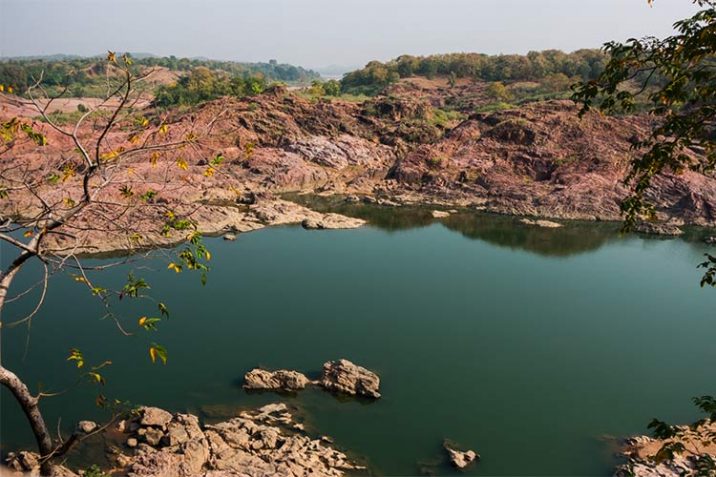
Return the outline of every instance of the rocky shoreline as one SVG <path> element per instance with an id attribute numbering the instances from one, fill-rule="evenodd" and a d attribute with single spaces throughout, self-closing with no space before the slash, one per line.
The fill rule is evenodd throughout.
<path id="1" fill-rule="evenodd" d="M 677 427 L 683 435 L 674 438 L 660 439 L 647 436 L 639 436 L 626 439 L 620 454 L 626 461 L 615 470 L 615 477 L 688 477 L 711 476 L 716 473 L 716 421 L 705 420 L 696 426 L 681 426 Z M 683 450 L 671 452 L 666 449 L 675 444 Z"/>
<path id="2" fill-rule="evenodd" d="M 435 123 L 440 104 L 409 88 L 399 88 L 360 104 L 337 100 L 313 102 L 276 87 L 264 95 L 242 99 L 223 98 L 197 106 L 192 112 L 172 111 L 167 118 L 166 141 L 179 141 L 192 131 L 208 131 L 192 148 L 158 155 L 136 154 L 114 173 L 115 183 L 98 194 L 97 202 L 45 243 L 60 254 L 129 251 L 174 244 L 184 240 L 186 234 L 179 231 L 162 232 L 168 214 L 191 221 L 197 230 L 207 235 L 236 234 L 268 226 L 295 223 L 314 230 L 359 227 L 363 221 L 340 216 L 322 214 L 278 198 L 289 192 L 351 197 L 377 205 L 461 208 L 539 219 L 620 221 L 620 201 L 629 193 L 621 181 L 634 155 L 633 144 L 648 133 L 651 119 L 639 116 L 609 117 L 591 113 L 578 120 L 576 106 L 568 101 L 544 101 L 493 113 L 467 114 L 459 122 Z M 80 171 L 83 165 L 71 158 L 72 142 L 38 122 L 35 127 L 47 135 L 48 145 L 40 148 L 33 144 L 18 144 L 2 157 L 10 181 L 29 175 L 60 176 L 63 180 L 37 184 L 36 195 L 13 189 L 7 200 L 0 201 L 0 215 L 7 217 L 33 217 L 46 204 L 79 197 L 82 186 L 79 174 L 60 174 L 64 171 Z M 669 222 L 669 229 L 683 225 L 716 226 L 716 178 L 690 171 L 656 179 L 647 199 L 655 203 L 658 222 Z M 5 107 L 0 108 L 2 121 L 16 115 L 32 118 L 35 112 Z M 111 131 L 107 140 L 118 147 L 130 147 L 125 132 Z M 16 171 L 10 166 L 17 163 L 25 165 Z M 92 131 L 81 129 L 81 135 L 91 136 Z M 664 228 L 650 227 L 650 233 Z"/>
<path id="3" fill-rule="evenodd" d="M 112 475 L 131 477 L 245 477 L 274 476 L 297 477 L 309 476 L 324 477 L 339 477 L 346 473 L 364 471 L 365 467 L 355 462 L 333 444 L 332 439 L 325 437 L 311 438 L 284 403 L 265 405 L 253 411 L 245 411 L 225 422 L 201 425 L 197 416 L 189 414 L 172 413 L 156 407 L 141 407 L 131 418 L 119 422 L 113 431 L 114 436 L 124 440 L 123 444 L 109 447 L 110 458 L 115 467 L 110 471 Z M 38 474 L 38 465 L 36 453 L 20 452 L 11 455 L 7 462 L 10 469 L 20 473 Z M 64 467 L 60 473 L 65 477 L 81 476 Z"/>

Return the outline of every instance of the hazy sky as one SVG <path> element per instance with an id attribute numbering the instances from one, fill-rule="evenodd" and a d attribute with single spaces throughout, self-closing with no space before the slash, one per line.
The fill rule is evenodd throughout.
<path id="1" fill-rule="evenodd" d="M 0 0 L 0 56 L 10 56 L 64 53 L 91 55 L 108 50 L 149 52 L 161 55 L 195 56 L 244 61 L 264 61 L 271 59 L 314 67 L 329 65 L 362 65 L 372 59 L 386 60 L 405 53 L 416 54 L 467 51 L 490 53 L 516 53 L 553 48 L 569 51 L 585 47 L 597 47 L 606 41 L 650 34 L 661 36 L 670 33 L 672 23 L 695 10 L 690 0 L 657 0 L 653 8 L 648 7 L 645 0 Z"/>

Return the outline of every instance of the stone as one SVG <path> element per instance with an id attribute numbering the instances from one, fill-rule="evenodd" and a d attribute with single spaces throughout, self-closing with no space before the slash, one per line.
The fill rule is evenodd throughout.
<path id="1" fill-rule="evenodd" d="M 306 218 L 301 223 L 301 224 L 304 229 L 311 230 L 319 230 L 324 228 L 324 226 L 318 221 L 314 219 Z"/>
<path id="2" fill-rule="evenodd" d="M 79 422 L 77 427 L 79 431 L 85 434 L 88 434 L 94 431 L 98 428 L 98 426 L 95 422 L 86 420 L 84 420 Z"/>
<path id="3" fill-rule="evenodd" d="M 123 433 L 127 432 L 127 421 L 123 419 L 124 420 L 120 420 L 116 425 L 115 428 L 118 432 Z"/>
<path id="4" fill-rule="evenodd" d="M 452 448 L 449 444 L 445 443 L 444 447 L 447 452 L 449 457 L 452 464 L 459 469 L 464 469 L 478 459 L 479 459 L 479 455 L 473 450 L 462 451 Z"/>
<path id="5" fill-rule="evenodd" d="M 564 226 L 559 223 L 546 220 L 533 220 L 524 218 L 519 221 L 526 225 L 530 225 L 545 228 L 559 228 Z"/>
<path id="6" fill-rule="evenodd" d="M 164 437 L 169 446 L 173 446 L 183 444 L 191 440 L 199 439 L 203 437 L 203 433 L 200 428 L 198 419 L 196 416 L 185 414 L 177 414 L 173 420 L 167 425 L 167 430 Z"/>
<path id="7" fill-rule="evenodd" d="M 431 213 L 432 217 L 437 219 L 450 217 L 449 216 L 451 215 L 450 212 L 437 210 L 433 210 Z"/>
<path id="8" fill-rule="evenodd" d="M 158 446 L 165 434 L 160 430 L 155 428 L 146 428 L 146 432 L 144 438 L 147 443 L 152 446 Z"/>
<path id="9" fill-rule="evenodd" d="M 223 235 L 223 239 L 227 241 L 235 241 L 237 237 L 236 234 L 232 233 L 227 233 Z"/>
<path id="10" fill-rule="evenodd" d="M 379 392 L 380 380 L 378 375 L 345 359 L 326 362 L 323 366 L 323 371 L 320 385 L 328 390 L 340 392 L 352 395 L 359 395 L 377 399 L 381 397 Z"/>
<path id="11" fill-rule="evenodd" d="M 254 369 L 245 374 L 244 379 L 245 383 L 243 388 L 254 390 L 268 390 L 290 392 L 304 389 L 310 382 L 306 376 L 296 371 L 288 370 L 283 370 L 269 371 L 261 369 Z"/>
<path id="12" fill-rule="evenodd" d="M 210 455 L 209 447 L 205 438 L 200 440 L 192 440 L 185 443 L 182 447 L 183 458 L 182 467 L 190 476 L 200 472 L 209 459 Z"/>
<path id="13" fill-rule="evenodd" d="M 684 233 L 677 225 L 666 223 L 647 222 L 643 222 L 634 226 L 634 231 L 643 234 L 652 235 L 675 236 L 679 236 Z"/>
<path id="14" fill-rule="evenodd" d="M 128 447 L 133 448 L 137 447 L 138 443 L 138 441 L 136 438 L 132 437 L 131 437 L 127 439 L 126 443 Z"/>
<path id="15" fill-rule="evenodd" d="M 164 428 L 172 419 L 171 413 L 156 407 L 143 407 L 139 410 L 141 417 L 139 422 L 143 426 L 154 426 Z"/>
<path id="16" fill-rule="evenodd" d="M 650 477 L 654 476 L 665 477 L 690 477 L 701 475 L 698 469 L 702 468 L 705 463 L 716 458 L 716 442 L 713 442 L 713 437 L 716 433 L 716 421 L 705 419 L 691 426 L 673 426 L 679 432 L 675 437 L 664 439 L 646 436 L 638 436 L 625 439 L 619 453 L 627 461 L 623 464 L 618 466 L 614 474 L 618 477 Z M 662 459 L 655 458 L 666 444 L 681 444 L 687 449 L 699 449 L 699 455 L 689 452 L 681 453 L 677 452 Z"/>

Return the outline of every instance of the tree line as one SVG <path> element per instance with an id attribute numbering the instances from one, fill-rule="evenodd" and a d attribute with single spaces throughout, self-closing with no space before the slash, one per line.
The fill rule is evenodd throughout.
<path id="1" fill-rule="evenodd" d="M 548 50 L 540 52 L 530 52 L 526 55 L 490 55 L 475 53 L 458 53 L 427 56 L 423 57 L 404 55 L 385 63 L 374 61 L 367 64 L 364 68 L 347 74 L 341 81 L 342 91 L 354 93 L 373 94 L 386 86 L 403 78 L 414 76 L 460 78 L 469 78 L 486 81 L 539 81 L 551 76 L 567 77 L 588 80 L 598 77 L 604 70 L 610 57 L 602 51 L 595 49 L 582 49 L 569 54 L 558 50 Z"/>
<path id="2" fill-rule="evenodd" d="M 107 64 L 98 58 L 82 58 L 66 57 L 64 58 L 48 58 L 8 59 L 0 61 L 0 84 L 12 87 L 15 92 L 22 94 L 41 78 L 43 86 L 52 90 L 67 87 L 67 93 L 72 96 L 95 96 L 102 97 L 106 92 L 106 83 Z M 133 75 L 152 67 L 162 67 L 179 72 L 189 72 L 197 68 L 203 68 L 235 78 L 245 79 L 259 77 L 266 81 L 297 82 L 308 82 L 321 78 L 318 73 L 297 66 L 279 63 L 275 60 L 271 60 L 267 63 L 244 63 L 203 59 L 178 58 L 174 56 L 167 57 L 152 57 L 132 58 Z"/>

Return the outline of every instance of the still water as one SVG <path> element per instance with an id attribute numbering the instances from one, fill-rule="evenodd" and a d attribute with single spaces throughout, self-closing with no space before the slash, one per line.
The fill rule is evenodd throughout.
<path id="1" fill-rule="evenodd" d="M 99 391 L 109 397 L 199 414 L 205 420 L 217 419 L 238 409 L 281 400 L 295 406 L 311 430 L 333 436 L 337 444 L 364 460 L 376 475 L 452 474 L 440 445 L 446 437 L 480 453 L 483 459 L 466 473 L 477 475 L 609 475 L 615 465 L 613 437 L 643 432 L 652 416 L 682 422 L 698 416 L 688 400 L 693 396 L 714 393 L 716 353 L 716 291 L 699 288 L 697 265 L 706 249 L 697 239 L 651 239 L 619 235 L 616 224 L 578 224 L 552 230 L 525 226 L 511 218 L 461 213 L 439 222 L 431 219 L 427 211 L 357 208 L 343 211 L 367 217 L 373 225 L 350 231 L 305 231 L 298 227 L 272 228 L 240 236 L 236 242 L 206 239 L 214 257 L 207 286 L 201 287 L 198 276 L 167 271 L 164 259 L 156 257 L 92 275 L 104 286 L 122 284 L 130 268 L 150 282 L 152 295 L 165 301 L 173 313 L 157 332 L 139 332 L 125 338 L 81 285 L 65 274 L 53 277 L 45 307 L 33 321 L 29 336 L 26 326 L 3 330 L 3 361 L 35 387 L 56 391 L 71 385 L 77 373 L 66 360 L 70 347 L 82 349 L 89 364 L 111 359 L 103 388 L 86 384 L 43 402 L 52 427 L 67 427 L 80 418 L 102 418 L 93 401 Z M 383 398 L 375 402 L 341 398 L 313 389 L 294 396 L 246 393 L 241 387 L 242 374 L 254 367 L 291 368 L 317 376 L 324 361 L 345 357 L 380 373 Z M 3 389 L 0 431 L 3 452 L 32 442 L 19 409 Z M 154 311 L 152 303 L 126 303 L 117 306 L 134 332 L 137 317 Z M 168 365 L 151 365 L 146 347 L 155 340 L 169 351 Z M 16 291 L 38 279 L 39 269 L 29 269 L 20 277 Z M 13 304 L 5 314 L 5 322 L 32 306 L 29 302 Z"/>

